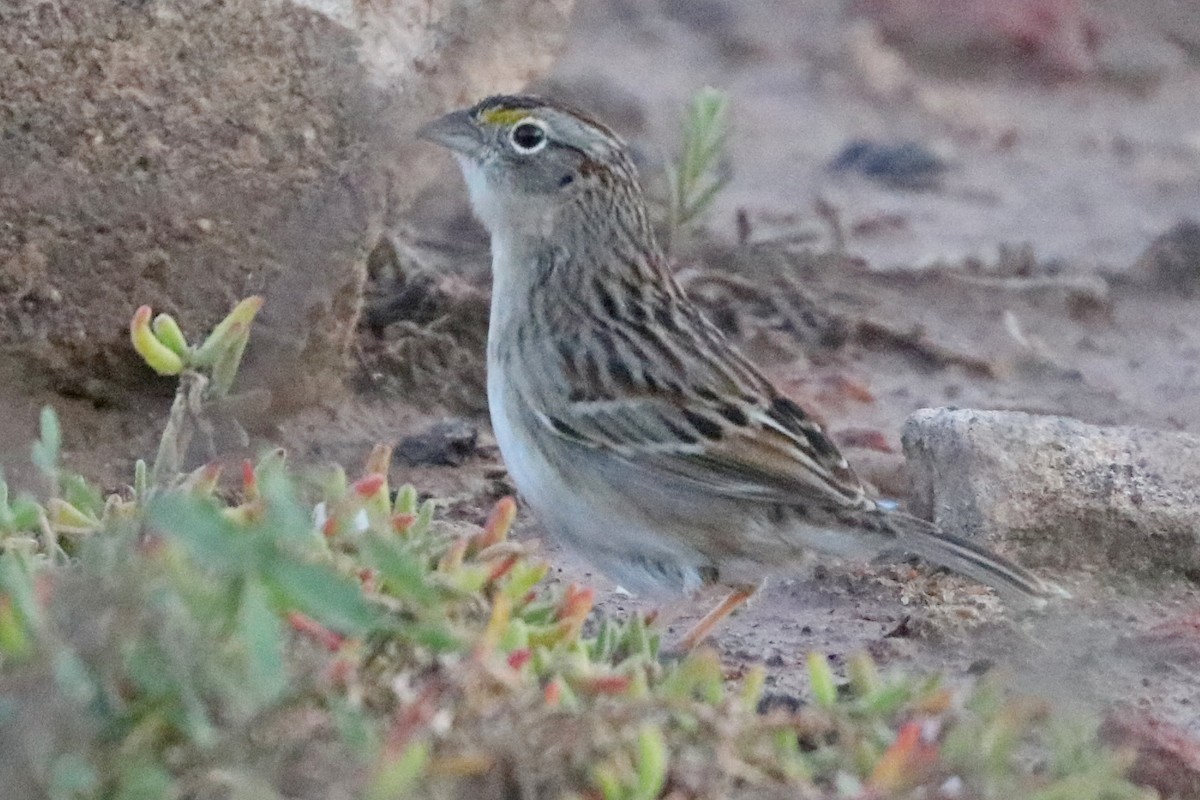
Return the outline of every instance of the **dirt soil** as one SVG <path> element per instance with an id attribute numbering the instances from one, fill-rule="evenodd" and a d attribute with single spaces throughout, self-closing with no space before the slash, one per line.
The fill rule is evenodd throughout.
<path id="1" fill-rule="evenodd" d="M 581 3 L 575 33 L 554 76 L 539 88 L 591 108 L 631 140 L 651 182 L 674 143 L 680 110 L 692 90 L 709 83 L 729 90 L 734 102 L 729 188 L 720 195 L 705 232 L 680 252 L 680 279 L 789 393 L 819 414 L 867 480 L 885 494 L 903 498 L 907 488 L 899 445 L 900 424 L 917 407 L 947 405 L 1065 414 L 1091 422 L 1200 432 L 1200 299 L 1158 287 L 1139 257 L 1155 238 L 1200 208 L 1200 68 L 1195 51 L 1145 21 L 1137 33 L 1177 58 L 1134 65 L 1137 82 L 1099 70 L 1048 77 L 1035 70 L 986 70 L 970 76 L 913 67 L 863 22 L 849 22 L 833 2 L 599 1 Z M 902 564 L 872 568 L 824 563 L 773 583 L 713 639 L 733 671 L 758 660 L 767 664 L 774 693 L 803 695 L 803 658 L 815 649 L 837 662 L 863 648 L 887 664 L 913 664 L 959 677 L 998 666 L 1067 707 L 1096 710 L 1121 702 L 1145 706 L 1200 735 L 1200 590 L 1181 575 L 1150 583 L 1110 573 L 1097 554 L 1081 553 L 1077 570 L 1052 573 L 1075 597 L 1038 616 L 1014 617 L 990 595 L 956 579 Z M 481 391 L 487 240 L 469 217 L 460 180 L 446 158 L 445 181 L 422 197 L 390 247 L 372 258 L 372 290 L 356 349 L 359 366 L 350 395 L 286 420 L 257 441 L 282 441 L 302 460 L 360 462 L 373 444 L 422 433 L 443 416 L 462 416 L 480 428 L 478 442 L 445 465 L 397 463 L 393 476 L 445 500 L 450 515 L 479 521 L 494 499 L 512 490 L 486 426 Z M 45 392 L 14 397 L 0 433 L 6 443 L 27 439 L 39 404 L 53 401 L 63 414 L 71 465 L 116 484 L 130 474 L 133 455 L 148 453 L 170 399 L 150 396 L 139 407 L 105 408 Z M 918 142 L 947 165 L 932 186 L 912 191 L 827 167 L 847 142 Z M 548 541 L 535 519 L 525 515 L 519 535 L 543 538 L 560 580 L 582 581 L 601 590 L 603 611 L 625 614 L 644 607 Z M 670 639 L 705 609 L 697 604 L 671 625 Z"/>

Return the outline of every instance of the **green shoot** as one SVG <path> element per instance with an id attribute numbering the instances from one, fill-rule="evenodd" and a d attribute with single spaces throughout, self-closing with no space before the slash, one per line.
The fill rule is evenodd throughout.
<path id="1" fill-rule="evenodd" d="M 725 92 L 706 86 L 693 96 L 682 123 L 683 142 L 681 153 L 667 168 L 669 194 L 667 223 L 664 246 L 668 253 L 708 211 L 716 195 L 728 183 L 729 175 L 724 167 L 726 146 L 729 130 L 729 98 Z"/>

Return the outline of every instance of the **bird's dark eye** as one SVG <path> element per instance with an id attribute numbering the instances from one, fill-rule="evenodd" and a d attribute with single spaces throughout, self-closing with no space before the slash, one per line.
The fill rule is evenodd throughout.
<path id="1" fill-rule="evenodd" d="M 510 139 L 513 146 L 517 151 L 526 154 L 534 153 L 544 147 L 547 141 L 545 127 L 539 122 L 528 118 L 514 126 L 510 133 Z"/>

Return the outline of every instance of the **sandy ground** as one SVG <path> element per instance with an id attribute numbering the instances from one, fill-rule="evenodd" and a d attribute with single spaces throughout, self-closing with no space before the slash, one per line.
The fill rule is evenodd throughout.
<path id="1" fill-rule="evenodd" d="M 906 487 L 898 436 L 903 419 L 917 407 L 952 405 L 1070 414 L 1085 420 L 1200 432 L 1200 301 L 1153 289 L 1132 268 L 1152 239 L 1200 207 L 1200 66 L 1185 55 L 1135 87 L 1095 75 L 1053 81 L 1005 69 L 964 78 L 914 69 L 863 25 L 846 22 L 837 3 L 795 0 L 758 3 L 582 0 L 574 35 L 555 74 L 540 88 L 590 107 L 632 141 L 651 180 L 674 144 L 680 112 L 692 90 L 709 83 L 730 91 L 734 104 L 729 186 L 716 201 L 706 238 L 685 251 L 683 268 L 709 307 L 722 312 L 735 337 L 790 392 L 817 411 L 842 443 L 869 441 L 871 447 L 846 446 L 849 457 L 882 492 L 902 497 Z M 714 638 L 733 671 L 754 660 L 768 664 L 773 692 L 803 694 L 803 659 L 814 649 L 837 661 L 863 648 L 887 664 L 911 663 L 959 677 L 998 665 L 1065 705 L 1093 709 L 1124 701 L 1147 706 L 1200 734 L 1200 642 L 1154 632 L 1200 618 L 1200 594 L 1192 583 L 1172 575 L 1153 582 L 1112 575 L 1099 564 L 1055 576 L 1076 596 L 1041 616 L 1014 617 L 968 584 L 901 565 L 873 570 L 832 564 L 778 578 Z M 364 328 L 357 351 L 360 367 L 351 396 L 288 420 L 256 442 L 283 441 L 301 461 L 360 461 L 376 441 L 394 441 L 426 429 L 436 417 L 465 414 L 480 427 L 480 444 L 460 467 L 397 465 L 394 476 L 446 500 L 450 515 L 479 521 L 494 498 L 512 491 L 487 430 L 479 396 L 427 403 L 437 385 L 478 386 L 478 354 L 453 361 L 440 376 L 433 361 L 427 385 L 396 385 L 380 372 L 381 338 Z M 51 399 L 64 415 L 69 463 L 114 484 L 128 479 L 133 454 L 150 452 L 169 401 L 168 390 L 135 408 L 97 409 L 93 401 L 15 389 L 17 381 L 2 381 L 0 436 L 7 444 L 27 437 L 39 404 Z M 486 239 L 467 217 L 462 186 L 447 158 L 445 179 L 400 223 L 405 261 L 453 279 L 466 296 L 486 288 Z M 923 191 L 900 190 L 826 167 L 849 140 L 917 141 L 949 165 L 937 186 Z M 804 309 L 770 299 L 789 286 L 834 317 L 895 334 L 823 346 Z M 597 586 L 603 610 L 623 614 L 641 606 L 547 542 L 559 578 Z M 806 273 L 804 247 L 829 248 L 832 216 L 839 222 L 848 256 Z M 761 289 L 762 297 L 731 297 L 712 276 L 739 276 Z M 453 321 L 446 342 L 482 324 L 478 318 Z M 524 515 L 519 535 L 546 538 L 535 519 Z M 668 639 L 704 609 L 694 606 L 677 621 Z"/>
<path id="2" fill-rule="evenodd" d="M 741 342 L 789 391 L 817 409 L 843 443 L 866 431 L 881 434 L 889 453 L 848 447 L 849 456 L 881 490 L 902 496 L 905 487 L 898 433 L 906 415 L 923 406 L 950 405 L 1068 414 L 1088 421 L 1200 432 L 1200 304 L 1128 279 L 1149 241 L 1200 207 L 1200 75 L 1194 61 L 1164 70 L 1150 92 L 1095 76 L 1055 81 L 1001 71 L 967 79 L 912 70 L 862 24 L 849 24 L 835 3 L 795 2 L 613 3 L 582 3 L 575 34 L 555 74 L 538 88 L 581 104 L 610 121 L 635 146 L 651 179 L 675 140 L 681 108 L 692 91 L 708 83 L 730 91 L 734 103 L 729 183 L 708 220 L 713 246 L 693 248 L 684 268 L 745 276 L 769 294 L 797 280 L 796 260 L 755 257 L 753 246 L 733 251 L 739 211 L 749 223 L 749 244 L 779 250 L 789 241 L 828 248 L 831 227 L 813 209 L 823 201 L 847 233 L 846 249 L 867 268 L 831 269 L 799 280 L 807 296 L 845 318 L 874 321 L 888 330 L 920 331 L 918 347 L 862 342 L 828 350 L 784 333 L 786 309 L 760 325 L 759 305 L 732 302 Z M 714 637 L 730 664 L 765 661 L 776 692 L 802 693 L 804 655 L 816 649 L 837 660 L 864 648 L 886 663 L 909 662 L 957 676 L 999 665 L 1063 705 L 1095 710 L 1119 701 L 1146 705 L 1199 732 L 1200 646 L 1147 633 L 1200 613 L 1200 593 L 1184 579 L 1137 584 L 1096 568 L 1058 576 L 1077 597 L 1044 615 L 1018 618 L 956 580 L 899 567 L 875 572 L 836 567 L 779 579 Z M 848 140 L 918 141 L 950 165 L 936 189 L 908 192 L 827 168 Z M 413 223 L 436 262 L 442 241 L 482 241 L 463 220 L 461 191 L 451 178 L 413 214 Z M 605 588 L 602 607 L 620 614 L 641 607 L 570 556 L 548 546 L 561 577 Z M 477 276 L 486 259 L 471 245 L 452 259 L 466 275 Z M 696 606 L 675 623 L 668 640 L 704 609 Z M 525 519 L 525 535 L 544 536 L 535 520 Z M 917 277 L 903 274 L 920 267 L 936 267 Z"/>

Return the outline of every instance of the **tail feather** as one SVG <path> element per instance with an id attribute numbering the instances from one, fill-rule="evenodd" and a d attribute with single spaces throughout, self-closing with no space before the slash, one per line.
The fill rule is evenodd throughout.
<path id="1" fill-rule="evenodd" d="M 924 559 L 992 587 L 1008 599 L 1017 599 L 1043 606 L 1050 597 L 1070 597 L 1069 593 L 1054 583 L 1040 579 L 1030 571 L 975 542 L 943 532 L 931 523 L 900 513 L 887 513 L 889 526 L 898 537 L 897 546 Z"/>

